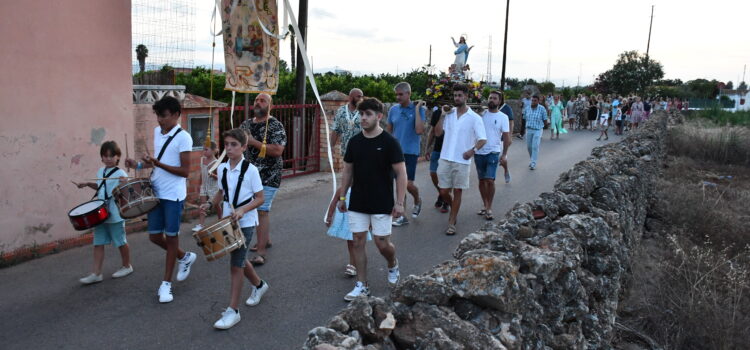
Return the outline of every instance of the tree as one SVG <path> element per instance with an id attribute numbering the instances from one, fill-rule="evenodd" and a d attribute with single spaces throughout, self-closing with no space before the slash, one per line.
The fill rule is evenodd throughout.
<path id="1" fill-rule="evenodd" d="M 718 95 L 719 91 L 719 82 L 716 80 L 698 79 L 688 81 L 685 85 L 689 94 L 693 97 L 697 98 L 706 99 L 714 99 Z"/>
<path id="2" fill-rule="evenodd" d="M 743 81 L 741 82 L 740 83 L 738 87 L 738 90 L 748 90 L 748 87 L 745 81 Z"/>
<path id="3" fill-rule="evenodd" d="M 146 46 L 142 44 L 138 44 L 135 50 L 138 62 L 139 62 L 140 73 L 143 73 L 145 70 L 145 60 L 148 56 L 148 50 Z"/>
<path id="4" fill-rule="evenodd" d="M 734 89 L 733 83 L 734 82 L 730 81 L 726 83 L 724 88 L 727 89 Z"/>
<path id="5" fill-rule="evenodd" d="M 538 85 L 541 93 L 545 94 L 549 94 L 554 92 L 555 88 L 555 84 L 551 82 L 545 82 Z"/>
<path id="6" fill-rule="evenodd" d="M 602 93 L 616 93 L 625 95 L 631 93 L 643 93 L 647 87 L 664 76 L 663 67 L 660 62 L 650 59 L 634 50 L 632 51 L 627 51 L 621 54 L 613 67 L 609 70 L 599 75 L 594 84 L 595 91 Z"/>

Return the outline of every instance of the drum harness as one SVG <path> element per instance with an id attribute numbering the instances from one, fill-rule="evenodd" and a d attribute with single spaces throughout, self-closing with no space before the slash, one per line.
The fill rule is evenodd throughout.
<path id="1" fill-rule="evenodd" d="M 97 188 L 94 195 L 92 199 L 96 198 L 100 189 L 104 186 L 104 202 L 108 202 L 112 197 L 108 195 L 106 183 L 109 177 L 117 171 L 120 169 L 117 167 L 113 167 L 106 175 L 103 171 L 103 175 L 104 180 L 100 180 L 102 181 Z"/>
<path id="2" fill-rule="evenodd" d="M 229 195 L 227 179 L 228 166 L 223 170 L 222 183 L 223 190 L 224 194 L 224 201 L 231 204 L 229 205 L 234 209 L 238 207 L 243 206 L 249 203 L 254 199 L 254 195 L 249 198 L 241 203 L 238 204 L 240 189 L 246 172 L 249 167 L 250 163 L 247 159 L 243 159 L 242 161 L 240 173 L 236 187 L 232 203 L 229 202 Z"/>

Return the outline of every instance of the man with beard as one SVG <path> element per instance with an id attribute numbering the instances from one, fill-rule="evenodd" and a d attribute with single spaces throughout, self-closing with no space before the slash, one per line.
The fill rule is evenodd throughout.
<path id="1" fill-rule="evenodd" d="M 363 93 L 359 88 L 354 88 L 350 91 L 348 103 L 340 107 L 335 115 L 333 123 L 333 132 L 330 137 L 330 141 L 331 147 L 335 147 L 340 137 L 341 140 L 340 153 L 343 157 L 346 153 L 348 143 L 351 138 L 361 132 L 360 116 L 356 106 L 363 100 Z M 353 250 L 354 248 L 352 232 L 348 230 L 348 221 L 343 213 L 336 213 L 336 207 L 337 199 L 333 198 L 329 208 L 326 223 L 329 226 L 328 235 L 338 238 L 346 240 L 349 256 L 349 264 L 346 265 L 344 272 L 346 276 L 352 277 L 357 275 L 355 264 Z"/>
<path id="2" fill-rule="evenodd" d="M 482 118 L 487 140 L 486 144 L 480 149 L 475 152 L 474 159 L 479 181 L 479 189 L 483 204 L 482 208 L 477 215 L 483 215 L 486 220 L 493 220 L 492 207 L 495 191 L 495 187 L 494 183 L 498 164 L 507 160 L 507 151 L 510 145 L 509 126 L 508 116 L 504 113 L 500 111 L 499 106 L 501 99 L 501 93 L 497 91 L 492 91 L 489 96 L 488 103 L 488 110 L 483 113 Z"/>
<path id="3" fill-rule="evenodd" d="M 386 259 L 388 268 L 387 280 L 390 285 L 397 284 L 400 274 L 395 248 L 390 239 L 392 229 L 391 218 L 403 215 L 404 211 L 403 202 L 406 190 L 406 170 L 403 154 L 398 141 L 379 126 L 383 115 L 383 104 L 375 98 L 368 98 L 358 105 L 362 129 L 362 133 L 355 135 L 349 142 L 344 159 L 344 168 L 342 182 L 336 194 L 339 198 L 338 207 L 341 212 L 348 212 L 349 226 L 354 238 L 354 251 L 357 280 L 352 291 L 343 298 L 347 301 L 351 301 L 362 295 L 369 296 L 369 287 L 367 283 L 367 260 L 365 247 L 367 231 L 371 230 L 376 245 L 382 256 Z M 394 173 L 396 180 L 396 200 L 394 205 L 393 185 Z M 351 186 L 350 202 L 347 208 L 346 194 Z"/>
<path id="4" fill-rule="evenodd" d="M 419 101 L 415 104 L 410 100 L 411 92 L 411 87 L 409 83 L 405 82 L 401 82 L 396 85 L 394 90 L 398 104 L 391 107 L 388 113 L 387 126 L 387 131 L 391 134 L 399 141 L 404 155 L 408 181 L 407 186 L 407 191 L 413 196 L 414 202 L 412 217 L 417 218 L 421 211 L 422 203 L 419 193 L 419 189 L 414 182 L 416 173 L 417 160 L 420 153 L 421 141 L 421 136 L 424 131 L 424 125 L 426 120 L 425 113 L 424 101 Z M 393 221 L 393 226 L 402 226 L 409 223 L 405 216 L 402 216 Z M 403 197 L 404 204 L 407 198 Z"/>
<path id="5" fill-rule="evenodd" d="M 271 246 L 270 239 L 270 222 L 269 215 L 274 197 L 280 185 L 283 165 L 282 156 L 286 143 L 286 136 L 284 128 L 281 122 L 270 115 L 272 104 L 272 97 L 264 92 L 256 96 L 253 108 L 253 117 L 243 122 L 239 128 L 248 131 L 248 146 L 244 156 L 254 165 L 258 168 L 263 187 L 265 202 L 258 209 L 257 244 L 250 250 L 257 250 L 257 255 L 250 261 L 255 265 L 263 265 L 266 261 L 266 249 Z"/>
<path id="6" fill-rule="evenodd" d="M 443 112 L 436 126 L 435 136 L 445 135 L 438 167 L 438 175 L 440 191 L 443 200 L 449 203 L 451 207 L 446 235 L 455 235 L 456 231 L 455 225 L 461 202 L 462 190 L 469 188 L 469 178 L 471 159 L 477 150 L 482 148 L 487 140 L 482 118 L 470 109 L 466 104 L 468 97 L 468 88 L 464 85 L 456 85 L 453 90 L 454 104 L 455 108 L 451 109 L 447 104 L 441 108 Z"/>

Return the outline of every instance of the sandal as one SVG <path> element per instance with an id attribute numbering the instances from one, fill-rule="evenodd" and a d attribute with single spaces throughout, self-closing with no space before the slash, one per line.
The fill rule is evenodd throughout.
<path id="1" fill-rule="evenodd" d="M 494 220 L 494 218 L 491 211 L 488 210 L 487 212 L 486 210 L 485 219 L 488 221 Z"/>
<path id="2" fill-rule="evenodd" d="M 266 259 L 264 256 L 260 255 L 257 255 L 251 259 L 250 262 L 252 265 L 257 266 L 263 265 L 266 263 Z"/>
<path id="3" fill-rule="evenodd" d="M 486 209 L 482 209 L 476 213 L 478 214 L 476 215 L 486 215 L 487 212 Z"/>
<path id="4" fill-rule="evenodd" d="M 257 244 L 255 245 L 254 245 L 250 248 L 249 249 L 249 250 L 254 252 L 258 250 L 257 248 Z M 269 241 L 266 245 L 266 247 L 267 249 L 272 247 L 272 243 L 270 242 Z"/>
<path id="5" fill-rule="evenodd" d="M 448 227 L 445 233 L 447 235 L 451 236 L 456 234 L 456 229 L 454 225 L 448 225 Z"/>

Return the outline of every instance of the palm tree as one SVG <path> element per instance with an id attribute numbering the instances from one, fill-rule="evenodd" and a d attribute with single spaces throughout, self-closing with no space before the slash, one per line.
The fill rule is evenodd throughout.
<path id="1" fill-rule="evenodd" d="M 148 50 L 146 46 L 142 44 L 138 44 L 135 50 L 139 64 L 140 69 L 140 73 L 144 73 L 145 69 L 145 60 L 148 56 Z"/>
<path id="2" fill-rule="evenodd" d="M 291 71 L 294 72 L 296 67 L 296 53 L 295 34 L 292 25 L 289 25 L 289 33 L 291 36 L 290 40 L 291 58 Z"/>

